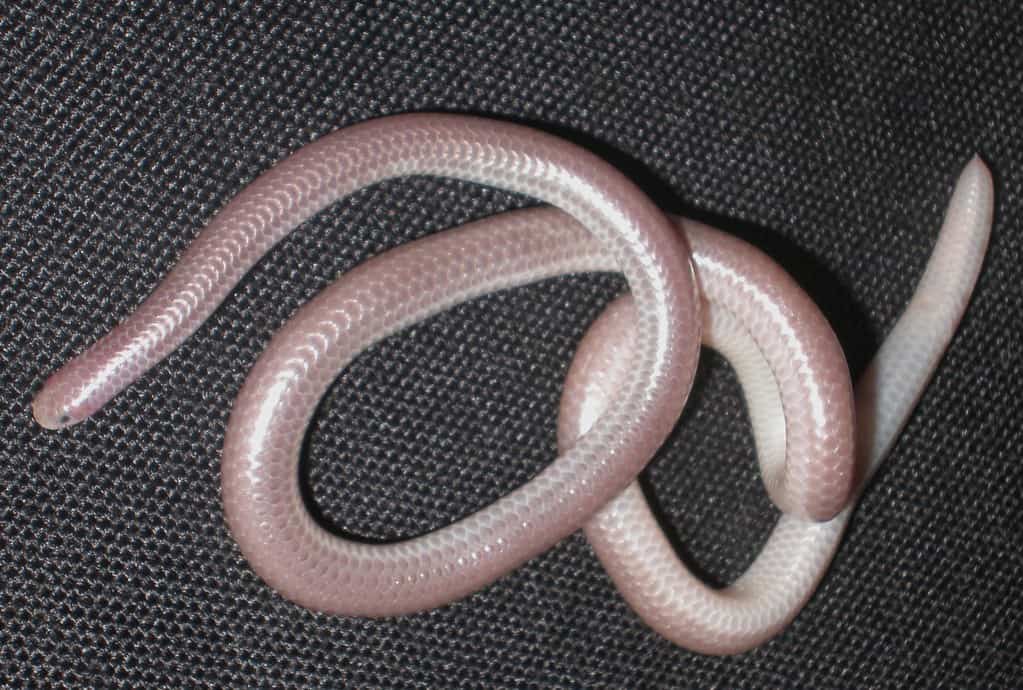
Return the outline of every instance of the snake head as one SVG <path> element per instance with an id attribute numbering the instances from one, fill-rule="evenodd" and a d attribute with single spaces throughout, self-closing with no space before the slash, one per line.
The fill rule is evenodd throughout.
<path id="1" fill-rule="evenodd" d="M 87 418 L 102 406 L 102 401 L 97 400 L 96 392 L 89 383 L 76 376 L 74 366 L 67 366 L 50 377 L 32 401 L 32 414 L 37 423 L 46 429 L 57 430 L 72 426 Z"/>

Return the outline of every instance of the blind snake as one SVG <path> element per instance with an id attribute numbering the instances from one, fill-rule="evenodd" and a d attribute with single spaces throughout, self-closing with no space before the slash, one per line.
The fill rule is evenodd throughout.
<path id="1" fill-rule="evenodd" d="M 830 328 L 811 301 L 778 267 L 752 247 L 696 222 L 667 218 L 632 183 L 602 160 L 567 142 L 522 126 L 467 116 L 414 114 L 386 117 L 339 130 L 302 148 L 250 183 L 211 220 L 148 299 L 126 320 L 51 376 L 33 401 L 33 414 L 40 425 L 56 430 L 85 420 L 179 345 L 205 321 L 258 259 L 296 226 L 339 198 L 380 180 L 409 175 L 450 176 L 529 195 L 557 207 L 505 213 L 399 247 L 358 266 L 305 305 L 273 339 L 248 376 L 232 408 L 222 456 L 222 491 L 227 524 L 254 571 L 283 596 L 311 609 L 336 614 L 370 616 L 400 615 L 445 604 L 476 591 L 581 527 L 625 598 L 650 625 L 679 644 L 708 653 L 740 652 L 774 635 L 799 611 L 828 566 L 862 485 L 893 443 L 958 325 L 983 259 L 992 218 L 993 186 L 985 165 L 975 158 L 960 176 L 934 253 L 916 294 L 853 394 L 843 355 Z M 631 293 L 612 304 L 583 337 L 566 381 L 559 421 L 560 456 L 532 480 L 484 509 L 434 532 L 396 543 L 367 545 L 328 533 L 311 518 L 300 494 L 297 468 L 306 426 L 326 389 L 355 354 L 397 330 L 476 295 L 577 271 L 622 271 Z M 751 569 L 729 588 L 712 591 L 684 569 L 633 481 L 671 431 L 689 394 L 701 339 L 731 360 L 745 392 L 767 491 L 784 514 Z"/>

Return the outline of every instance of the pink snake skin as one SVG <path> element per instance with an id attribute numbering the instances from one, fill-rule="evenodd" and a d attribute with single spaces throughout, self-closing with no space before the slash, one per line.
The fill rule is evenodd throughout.
<path id="1" fill-rule="evenodd" d="M 600 159 L 560 139 L 517 125 L 466 116 L 419 114 L 383 118 L 340 130 L 306 146 L 256 179 L 213 218 L 154 292 L 128 319 L 49 378 L 33 402 L 33 415 L 44 428 L 63 428 L 89 417 L 193 334 L 267 250 L 303 221 L 347 194 L 384 179 L 409 175 L 445 175 L 526 194 L 556 206 L 508 213 L 430 236 L 376 257 L 350 272 L 303 307 L 273 339 L 250 373 L 232 409 L 222 456 L 222 488 L 226 522 L 254 571 L 283 596 L 310 609 L 342 615 L 393 616 L 443 605 L 473 593 L 581 527 L 625 599 L 650 626 L 680 645 L 707 653 L 732 653 L 751 648 L 776 634 L 796 615 L 828 568 L 859 493 L 900 432 L 959 324 L 983 261 L 992 219 L 993 185 L 986 167 L 975 157 L 959 177 L 934 253 L 912 301 L 853 392 L 843 354 L 828 324 L 811 301 L 782 270 L 753 247 L 694 221 L 667 218 L 633 184 Z M 327 387 L 358 353 L 388 335 L 464 300 L 544 278 L 581 271 L 621 271 L 631 292 L 612 304 L 583 337 L 566 381 L 559 421 L 560 457 L 525 485 L 478 512 L 441 529 L 398 543 L 366 544 L 329 534 L 312 519 L 300 494 L 298 465 L 306 428 Z M 701 341 L 721 351 L 734 367 L 746 396 L 765 486 L 783 515 L 756 562 L 737 582 L 721 591 L 707 588 L 678 561 L 634 480 L 673 428 L 689 394 Z"/>

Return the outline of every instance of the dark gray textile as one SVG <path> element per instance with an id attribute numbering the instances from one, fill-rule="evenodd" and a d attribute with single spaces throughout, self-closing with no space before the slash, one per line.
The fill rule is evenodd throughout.
<path id="1" fill-rule="evenodd" d="M 67 3 L 30 0 L 0 5 L 0 676 L 3 686 L 246 687 L 1018 688 L 1021 671 L 1021 462 L 1021 171 L 1023 167 L 1023 13 L 1014 2 L 620 3 L 419 2 Z M 144 298 L 210 216 L 265 167 L 332 129 L 384 114 L 436 110 L 484 114 L 524 122 L 576 140 L 622 168 L 668 209 L 688 211 L 751 240 L 787 267 L 825 309 L 858 373 L 904 305 L 928 254 L 957 172 L 979 150 L 997 175 L 997 222 L 990 255 L 968 318 L 897 448 L 861 505 L 831 572 L 809 605 L 783 635 L 749 654 L 717 659 L 679 650 L 650 631 L 621 601 L 582 537 L 576 535 L 478 595 L 440 610 L 393 620 L 369 621 L 314 615 L 279 598 L 249 571 L 223 524 L 219 495 L 219 454 L 230 403 L 262 347 L 299 304 L 360 260 L 416 237 L 530 201 L 470 185 L 431 179 L 395 180 L 338 204 L 298 230 L 255 269 L 196 337 L 94 419 L 68 432 L 46 433 L 31 421 L 29 402 L 47 374 L 113 326 Z M 562 377 L 584 327 L 624 284 L 615 276 L 575 276 L 478 300 L 392 338 L 360 358 L 333 387 L 311 432 L 307 471 L 310 499 L 327 525 L 374 540 L 402 538 L 448 524 L 526 481 L 553 457 L 555 413 Z M 745 412 L 734 379 L 720 359 L 708 354 L 680 428 L 646 475 L 647 488 L 685 557 L 712 582 L 728 583 L 750 563 L 776 517 L 757 476 Z"/>

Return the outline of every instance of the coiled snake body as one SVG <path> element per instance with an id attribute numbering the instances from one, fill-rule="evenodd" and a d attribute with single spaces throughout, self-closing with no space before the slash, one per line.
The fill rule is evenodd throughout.
<path id="1" fill-rule="evenodd" d="M 221 461 L 226 522 L 253 569 L 282 595 L 308 608 L 336 614 L 370 616 L 398 615 L 445 604 L 477 590 L 582 527 L 623 596 L 650 625 L 679 644 L 711 654 L 746 650 L 779 632 L 809 598 L 837 548 L 855 497 L 894 441 L 957 327 L 983 260 L 991 223 L 993 187 L 987 168 L 975 158 L 960 175 L 936 248 L 917 293 L 853 393 L 845 360 L 831 329 L 810 300 L 778 267 L 751 246 L 690 220 L 669 220 L 623 176 L 599 159 L 564 141 L 521 126 L 464 116 L 419 114 L 383 118 L 340 130 L 303 148 L 256 179 L 215 216 L 156 290 L 126 321 L 50 377 L 32 404 L 36 420 L 47 428 L 62 428 L 90 416 L 193 333 L 264 253 L 301 222 L 342 196 L 386 178 L 417 174 L 451 176 L 527 194 L 556 206 L 503 214 L 394 249 L 357 267 L 304 306 L 276 336 L 250 373 L 232 409 Z M 311 518 L 301 496 L 297 470 L 305 429 L 324 391 L 356 354 L 381 338 L 452 305 L 491 291 L 576 271 L 622 271 L 631 292 L 608 307 L 581 342 L 565 385 L 559 427 L 560 457 L 529 482 L 488 507 L 444 528 L 403 542 L 369 545 L 329 534 Z M 634 480 L 670 432 L 689 393 L 701 340 L 722 352 L 735 367 L 747 401 L 767 491 L 784 514 L 754 565 L 725 590 L 710 590 L 686 570 L 661 532 Z"/>

